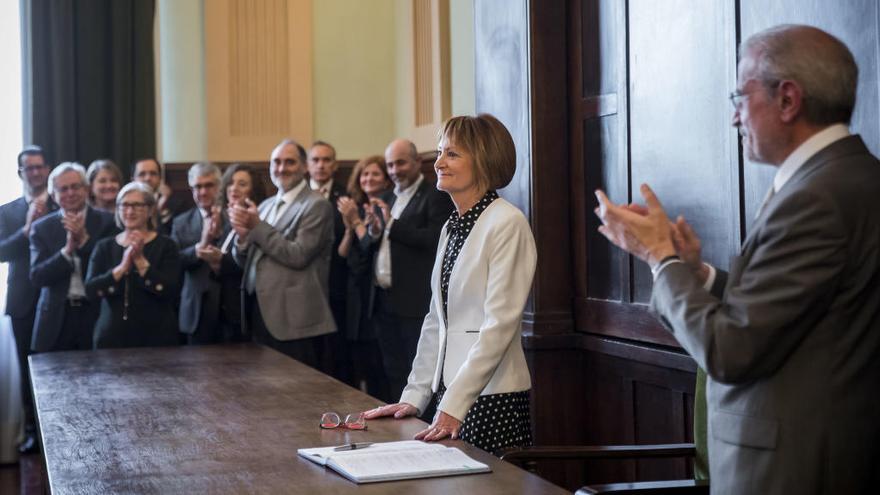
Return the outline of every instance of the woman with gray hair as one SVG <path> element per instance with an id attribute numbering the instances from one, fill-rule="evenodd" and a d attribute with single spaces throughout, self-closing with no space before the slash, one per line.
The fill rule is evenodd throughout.
<path id="1" fill-rule="evenodd" d="M 173 305 L 178 292 L 180 267 L 178 248 L 173 239 L 157 233 L 156 199 L 148 185 L 132 182 L 123 187 L 117 197 L 116 223 L 124 231 L 114 237 L 101 240 L 96 246 L 92 254 L 87 278 L 85 284 L 88 298 L 101 303 L 100 314 L 94 330 L 95 348 L 177 345 L 177 322 Z"/>

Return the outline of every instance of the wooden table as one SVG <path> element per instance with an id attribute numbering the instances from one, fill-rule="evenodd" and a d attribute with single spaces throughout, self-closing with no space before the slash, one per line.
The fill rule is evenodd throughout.
<path id="1" fill-rule="evenodd" d="M 31 372 L 41 437 L 43 441 L 49 485 L 52 493 L 304 493 L 337 493 L 548 494 L 566 493 L 561 488 L 459 441 L 443 443 L 459 447 L 470 456 L 491 466 L 493 473 L 362 485 L 354 484 L 332 471 L 296 456 L 297 448 L 334 445 L 357 441 L 389 441 L 409 439 L 425 425 L 417 419 L 369 421 L 369 431 L 323 430 L 317 426 L 322 412 L 335 411 L 342 415 L 375 407 L 381 402 L 272 350 L 252 344 L 243 345 L 86 351 L 37 354 L 31 357 Z"/>

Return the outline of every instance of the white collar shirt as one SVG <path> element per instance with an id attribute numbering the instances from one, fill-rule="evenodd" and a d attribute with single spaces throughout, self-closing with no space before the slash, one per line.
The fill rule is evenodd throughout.
<path id="1" fill-rule="evenodd" d="M 390 289 L 392 284 L 391 258 L 389 234 L 393 222 L 400 217 L 419 188 L 424 180 L 424 176 L 420 173 L 417 179 L 408 187 L 404 189 L 395 186 L 394 193 L 396 197 L 395 201 L 391 208 L 391 219 L 386 226 L 377 255 L 375 269 L 376 284 L 383 289 Z"/>
<path id="2" fill-rule="evenodd" d="M 315 191 L 322 195 L 325 199 L 329 199 L 329 196 L 333 186 L 333 180 L 332 178 L 322 185 L 310 177 L 309 182 L 310 188 Z"/>
<path id="3" fill-rule="evenodd" d="M 834 124 L 813 135 L 794 150 L 782 163 L 774 176 L 773 185 L 773 191 L 775 195 L 801 167 L 807 161 L 820 151 L 833 143 L 850 135 L 850 133 L 846 125 L 842 124 Z"/>
<path id="4" fill-rule="evenodd" d="M 286 192 L 279 191 L 275 198 L 275 202 L 272 207 L 265 209 L 263 220 L 272 225 L 277 227 L 277 221 L 281 219 L 286 211 L 290 206 L 298 195 L 303 191 L 307 184 L 305 180 L 301 180 L 299 184 L 295 186 Z M 279 201 L 283 201 L 283 204 L 278 204 Z"/>

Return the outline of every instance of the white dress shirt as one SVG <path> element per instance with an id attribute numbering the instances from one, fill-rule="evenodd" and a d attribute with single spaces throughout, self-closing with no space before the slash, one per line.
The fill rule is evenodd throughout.
<path id="1" fill-rule="evenodd" d="M 83 280 L 82 261 L 78 254 L 75 251 L 69 255 L 65 252 L 66 242 L 61 251 L 62 256 L 72 264 L 74 270 L 71 274 L 69 287 L 67 297 L 69 299 L 81 299 L 86 297 L 86 293 Z M 84 227 L 89 208 L 84 207 L 83 212 L 83 221 Z M 65 212 L 61 209 L 60 213 L 62 218 Z"/>
<path id="2" fill-rule="evenodd" d="M 399 218 L 424 180 L 424 176 L 420 173 L 418 177 L 412 185 L 402 190 L 397 186 L 395 186 L 394 193 L 396 197 L 395 201 L 391 208 L 391 217 L 384 231 L 376 260 L 375 275 L 377 285 L 384 289 L 390 289 L 392 284 L 391 259 L 389 234 L 393 222 Z"/>
<path id="3" fill-rule="evenodd" d="M 332 178 L 322 185 L 310 177 L 309 182 L 310 188 L 315 191 L 320 193 L 325 199 L 329 199 L 330 192 L 333 186 L 333 180 Z"/>

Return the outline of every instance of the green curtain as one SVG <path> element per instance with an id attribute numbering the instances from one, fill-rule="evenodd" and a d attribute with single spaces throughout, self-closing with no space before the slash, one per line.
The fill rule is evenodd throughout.
<path id="1" fill-rule="evenodd" d="M 133 159 L 156 155 L 156 133 L 153 34 L 155 0 L 21 0 L 24 98 L 24 141 L 43 146 L 50 162 L 78 161 L 86 165 L 96 158 L 110 158 L 117 162 L 126 174 Z"/>

